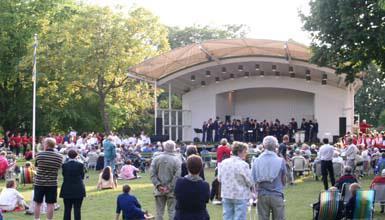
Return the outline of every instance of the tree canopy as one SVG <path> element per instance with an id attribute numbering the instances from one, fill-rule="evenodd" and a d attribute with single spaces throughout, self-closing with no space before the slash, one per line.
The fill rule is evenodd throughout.
<path id="1" fill-rule="evenodd" d="M 347 73 L 347 82 L 352 82 L 357 73 L 367 70 L 369 64 L 374 63 L 381 69 L 380 75 L 383 80 L 385 76 L 385 9 L 379 0 L 312 0 L 310 3 L 310 15 L 301 14 L 304 29 L 310 32 L 312 40 L 311 46 L 313 53 L 311 61 L 322 66 L 326 65 L 335 67 L 337 73 Z"/>

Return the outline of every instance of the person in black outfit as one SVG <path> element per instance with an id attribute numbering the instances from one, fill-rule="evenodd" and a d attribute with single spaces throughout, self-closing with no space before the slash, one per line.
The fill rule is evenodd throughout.
<path id="1" fill-rule="evenodd" d="M 211 143 L 213 142 L 213 131 L 214 125 L 213 127 L 212 119 L 210 118 L 207 123 L 207 133 L 206 140 L 207 138 L 206 142 Z"/>
<path id="2" fill-rule="evenodd" d="M 213 122 L 212 127 L 215 133 L 214 136 L 214 142 L 219 142 L 220 138 L 218 137 L 220 137 L 219 132 L 219 117 L 216 117 L 215 121 Z"/>
<path id="3" fill-rule="evenodd" d="M 200 171 L 203 167 L 202 159 L 198 156 L 192 154 L 187 160 L 187 168 L 189 173 L 186 177 L 180 178 L 176 182 L 176 184 L 174 192 L 176 201 L 175 212 L 174 220 L 209 220 L 210 218 L 205 205 L 209 202 L 210 193 L 209 184 L 201 179 L 199 176 Z"/>
<path id="4" fill-rule="evenodd" d="M 67 162 L 62 165 L 63 182 L 60 193 L 60 197 L 63 198 L 64 204 L 64 215 L 63 220 L 71 220 L 71 212 L 72 206 L 74 209 L 74 220 L 81 220 L 81 207 L 83 199 L 86 195 L 85 186 L 83 182 L 84 176 L 84 165 L 80 162 L 75 159 L 78 155 L 75 150 L 70 150 L 68 153 L 69 158 Z"/>
<path id="5" fill-rule="evenodd" d="M 206 121 L 204 121 L 202 127 L 202 143 L 206 143 L 207 135 L 206 137 L 207 133 L 208 126 Z"/>
<path id="6" fill-rule="evenodd" d="M 192 145 L 193 146 L 188 146 L 186 150 L 186 156 L 187 158 L 192 155 L 199 155 L 196 147 Z M 181 177 L 186 177 L 184 176 L 188 175 L 187 163 L 186 161 L 182 163 L 181 172 Z M 201 169 L 199 176 L 204 180 L 205 180 L 204 169 Z"/>

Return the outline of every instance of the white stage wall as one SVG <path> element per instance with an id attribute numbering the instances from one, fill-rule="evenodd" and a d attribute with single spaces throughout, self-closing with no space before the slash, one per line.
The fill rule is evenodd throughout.
<path id="1" fill-rule="evenodd" d="M 183 95 L 182 99 L 183 103 L 183 110 L 191 110 L 191 118 L 192 124 L 191 128 L 184 129 L 183 140 L 187 141 L 192 140 L 195 136 L 193 128 L 202 128 L 202 122 L 210 118 L 223 115 L 247 114 L 253 112 L 252 108 L 256 107 L 255 100 L 262 97 L 258 95 L 251 96 L 246 94 L 242 95 L 244 89 L 264 88 L 266 92 L 270 91 L 269 97 L 276 99 L 276 101 L 264 99 L 263 103 L 270 103 L 269 105 L 274 107 L 265 107 L 258 111 L 263 117 L 270 118 L 278 118 L 283 122 L 286 122 L 285 118 L 280 118 L 295 114 L 298 122 L 303 112 L 308 115 L 314 112 L 314 118 L 318 120 L 319 126 L 319 138 L 326 137 L 324 133 L 329 133 L 333 135 L 339 135 L 339 117 L 346 117 L 346 102 L 348 94 L 346 89 L 327 85 L 322 85 L 318 82 L 310 81 L 306 81 L 303 79 L 291 79 L 287 77 L 282 77 L 278 78 L 271 76 L 260 77 L 238 78 L 231 80 L 226 80 L 219 83 L 214 83 L 202 88 L 198 87 Z M 281 110 L 283 103 L 291 103 L 295 101 L 299 107 L 290 107 L 289 113 L 284 116 L 285 113 Z M 278 97 L 284 90 L 278 90 L 282 89 L 291 90 L 287 94 L 285 99 Z M 220 94 L 224 93 L 228 93 L 232 91 L 236 93 L 226 96 Z M 271 88 L 279 89 L 272 92 Z M 229 100 L 234 100 L 233 105 Z M 313 101 L 313 105 L 308 105 Z"/>
<path id="2" fill-rule="evenodd" d="M 260 121 L 264 120 L 273 121 L 277 118 L 283 123 L 288 123 L 293 116 L 298 122 L 303 118 L 310 119 L 310 120 L 314 119 L 314 94 L 295 90 L 275 88 L 253 88 L 247 89 L 226 92 L 226 93 L 217 94 L 216 99 L 217 106 L 216 107 L 216 116 L 219 116 L 222 121 L 224 120 L 226 115 L 230 115 L 232 118 L 241 119 L 248 117 Z"/>

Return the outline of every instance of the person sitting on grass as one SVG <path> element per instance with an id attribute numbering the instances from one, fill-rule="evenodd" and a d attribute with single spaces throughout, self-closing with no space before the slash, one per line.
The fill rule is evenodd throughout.
<path id="1" fill-rule="evenodd" d="M 117 186 L 117 184 L 112 173 L 112 170 L 110 166 L 106 166 L 100 174 L 99 177 L 98 183 L 97 185 L 97 189 L 102 189 L 100 190 L 107 189 L 115 189 Z"/>
<path id="2" fill-rule="evenodd" d="M 25 201 L 24 202 L 24 198 L 16 189 L 16 181 L 12 179 L 13 180 L 7 180 L 6 183 L 6 188 L 3 189 L 0 195 L 0 209 L 10 212 L 15 210 L 17 208 L 23 208 L 27 209 L 29 208 Z"/>
<path id="3" fill-rule="evenodd" d="M 133 219 L 138 220 L 151 219 L 152 217 L 148 215 L 147 211 L 142 211 L 141 206 L 136 197 L 132 195 L 129 194 L 131 189 L 129 185 L 123 185 L 123 193 L 119 195 L 117 199 L 116 216 L 116 220 L 120 220 L 120 214 L 122 211 L 123 219 L 124 220 L 131 220 Z"/>
<path id="4" fill-rule="evenodd" d="M 137 171 L 138 173 L 140 170 L 134 166 L 132 164 L 131 160 L 129 159 L 125 161 L 125 165 L 121 168 L 119 176 L 121 179 L 128 180 L 139 178 L 141 177 L 137 175 Z"/>
<path id="5" fill-rule="evenodd" d="M 381 173 L 381 176 L 375 176 L 370 186 L 371 190 L 373 188 L 375 184 L 385 184 L 385 169 L 383 169 Z M 379 212 L 384 213 L 385 205 L 385 203 L 383 202 L 380 203 L 381 211 Z"/>
<path id="6" fill-rule="evenodd" d="M 349 189 L 352 195 L 345 207 L 345 215 L 346 219 L 353 219 L 354 211 L 356 203 L 356 192 L 361 189 L 361 187 L 358 183 L 354 183 L 350 185 Z"/>
<path id="7" fill-rule="evenodd" d="M 342 176 L 336 181 L 335 185 L 341 192 L 343 184 L 346 183 L 348 184 L 357 183 L 358 181 L 354 175 L 352 175 L 352 168 L 349 166 L 345 166 L 344 169 L 344 175 Z"/>

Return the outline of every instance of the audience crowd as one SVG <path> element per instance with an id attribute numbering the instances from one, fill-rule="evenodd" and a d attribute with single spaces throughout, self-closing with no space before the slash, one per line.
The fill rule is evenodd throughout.
<path id="1" fill-rule="evenodd" d="M 140 173 L 149 171 L 150 179 L 153 185 L 155 208 L 153 216 L 143 209 L 138 198 L 131 194 L 129 183 L 122 186 L 122 193 L 117 197 L 116 219 L 145 219 L 163 219 L 166 210 L 170 219 L 180 220 L 201 219 L 211 219 L 206 207 L 210 201 L 214 204 L 222 205 L 223 219 L 230 220 L 245 220 L 250 206 L 255 205 L 257 209 L 258 219 L 265 220 L 272 218 L 278 220 L 285 219 L 285 200 L 284 189 L 287 184 L 294 185 L 295 179 L 312 171 L 317 179 L 321 177 L 325 192 L 336 193 L 347 199 L 339 207 L 337 219 L 344 218 L 353 219 L 356 205 L 361 198 L 359 193 L 364 190 L 359 181 L 365 176 L 374 175 L 370 188 L 376 190 L 380 184 L 385 185 L 385 153 L 380 152 L 384 143 L 383 132 L 370 133 L 368 127 L 356 134 L 348 133 L 336 143 L 331 144 L 328 138 L 323 139 L 320 145 L 297 144 L 292 142 L 294 132 L 305 127 L 305 136 L 309 143 L 317 139 L 317 121 L 304 121 L 299 128 L 294 120 L 288 125 L 281 125 L 278 119 L 273 123 L 250 120 L 221 123 L 218 119 L 213 122 L 204 123 L 204 140 L 220 142 L 211 152 L 193 145 L 177 144 L 172 141 L 154 143 L 142 132 L 139 136 L 124 137 L 114 134 L 106 135 L 95 133 L 78 135 L 74 130 L 65 135 L 57 134 L 50 134 L 37 140 L 37 153 L 33 165 L 29 162 L 22 166 L 16 164 L 17 159 L 23 157 L 28 161 L 33 158 L 29 156 L 31 140 L 27 135 L 13 134 L 8 132 L 2 142 L 0 157 L 0 177 L 7 181 L 0 195 L 0 209 L 5 212 L 25 209 L 27 214 L 33 214 L 35 220 L 39 220 L 43 212 L 49 220 L 54 219 L 54 211 L 58 209 L 57 196 L 59 169 L 63 178 L 59 193 L 64 202 L 64 220 L 71 219 L 72 208 L 75 220 L 81 219 L 81 209 L 83 200 L 86 195 L 84 180 L 87 176 L 87 169 L 95 169 L 100 171 L 97 190 L 116 189 L 118 179 L 131 181 L 140 178 Z M 17 184 L 28 184 L 33 183 L 33 196 L 31 204 L 27 204 L 24 197 L 17 191 Z M 256 128 L 256 134 L 238 136 L 234 131 L 228 136 L 228 127 L 223 134 L 220 129 L 227 126 L 237 127 L 241 125 L 243 131 Z M 215 178 L 210 185 L 205 179 L 204 167 L 215 162 Z M 323 203 L 317 202 L 313 206 L 316 220 Z M 381 213 L 384 213 L 385 203 L 381 203 Z M 257 135 L 260 130 L 264 136 Z M 308 134 L 306 128 L 311 127 Z"/>

